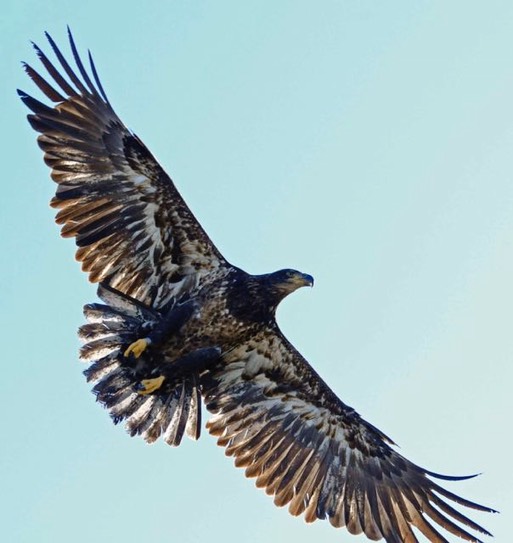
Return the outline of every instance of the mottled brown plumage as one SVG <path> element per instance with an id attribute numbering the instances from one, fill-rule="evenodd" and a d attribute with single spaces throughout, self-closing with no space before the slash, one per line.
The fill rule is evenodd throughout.
<path id="1" fill-rule="evenodd" d="M 128 431 L 151 442 L 161 437 L 169 444 L 178 445 L 184 435 L 197 439 L 200 433 L 202 396 L 212 416 L 207 425 L 209 431 L 255 482 L 294 515 L 304 514 L 305 520 L 327 519 L 336 527 L 345 526 L 352 534 L 365 533 L 368 539 L 415 543 L 419 532 L 432 542 L 447 542 L 439 528 L 468 541 L 480 541 L 472 532 L 488 534 L 483 528 L 452 507 L 451 503 L 483 511 L 492 510 L 464 499 L 440 487 L 433 479 L 463 479 L 435 474 L 413 464 L 394 450 L 392 440 L 344 404 L 281 333 L 275 320 L 276 307 L 287 294 L 312 282 L 311 278 L 292 269 L 254 277 L 229 264 L 217 250 L 186 205 L 170 179 L 138 137 L 127 130 L 110 105 L 89 54 L 90 72 L 84 68 L 70 33 L 71 48 L 78 72 L 72 69 L 52 39 L 47 35 L 60 69 L 35 45 L 37 54 L 50 77 L 46 80 L 27 64 L 24 69 L 54 106 L 49 106 L 19 90 L 22 101 L 32 110 L 28 121 L 40 135 L 38 141 L 58 189 L 51 205 L 58 210 L 57 219 L 64 237 L 74 237 L 78 246 L 77 257 L 92 282 L 100 282 L 98 293 L 103 302 L 85 306 L 87 322 L 79 331 L 84 343 L 80 357 L 90 365 L 85 373 L 99 401 L 108 409 L 115 422 L 125 421 Z M 122 356 L 128 344 L 157 330 L 161 338 L 136 360 Z M 138 394 L 137 383 L 156 374 L 166 376 L 161 387 L 146 395 Z M 181 312 L 189 316 L 170 333 L 161 334 L 168 317 Z"/>

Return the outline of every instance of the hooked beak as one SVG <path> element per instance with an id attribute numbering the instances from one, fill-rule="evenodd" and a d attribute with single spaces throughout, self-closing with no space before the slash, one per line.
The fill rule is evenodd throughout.
<path id="1" fill-rule="evenodd" d="M 311 275 L 302 273 L 297 275 L 297 283 L 299 287 L 306 286 L 308 286 L 313 287 L 314 283 L 314 279 Z"/>
<path id="2" fill-rule="evenodd" d="M 304 274 L 304 277 L 306 282 L 306 286 L 314 287 L 314 280 L 313 276 L 312 276 L 308 274 Z"/>

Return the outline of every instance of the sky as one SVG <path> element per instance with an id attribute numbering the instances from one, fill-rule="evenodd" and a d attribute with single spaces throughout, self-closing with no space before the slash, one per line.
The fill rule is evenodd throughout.
<path id="1" fill-rule="evenodd" d="M 506 1 L 259 1 L 82 2 L 7 0 L 0 23 L 0 102 L 2 106 L 1 291 L 0 320 L 2 371 L 0 460 L 2 540 L 14 543 L 109 542 L 264 542 L 366 542 L 319 520 L 311 526 L 279 509 L 237 469 L 207 433 L 174 449 L 160 443 L 150 446 L 114 426 L 85 383 L 77 353 L 83 304 L 95 301 L 95 290 L 74 260 L 74 242 L 61 239 L 48 202 L 55 189 L 15 91 L 16 87 L 41 97 L 20 68 L 22 59 L 38 65 L 30 40 L 49 50 L 43 33 L 46 29 L 67 52 L 66 25 L 71 26 L 80 51 L 92 50 L 104 87 L 117 113 L 155 154 L 226 259 L 253 274 L 292 266 L 315 276 L 315 289 L 303 289 L 286 299 L 277 312 L 281 329 L 344 401 L 394 439 L 405 457 L 433 471 L 455 475 L 483 473 L 471 481 L 445 484 L 449 490 L 502 511 L 502 515 L 470 514 L 501 542 L 510 540 L 513 499 L 511 463 L 513 277 L 513 3 Z"/>

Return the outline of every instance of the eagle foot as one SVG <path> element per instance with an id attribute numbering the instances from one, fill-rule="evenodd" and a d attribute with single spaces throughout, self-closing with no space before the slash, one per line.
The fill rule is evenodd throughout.
<path id="1" fill-rule="evenodd" d="M 136 359 L 140 357 L 142 353 L 146 350 L 149 344 L 151 343 L 148 338 L 140 338 L 128 346 L 128 348 L 124 351 L 123 356 L 126 358 L 135 357 Z"/>
<path id="2" fill-rule="evenodd" d="M 146 379 L 139 382 L 136 386 L 137 391 L 139 395 L 148 395 L 161 388 L 162 385 L 165 379 L 165 376 L 161 375 L 155 378 Z"/>

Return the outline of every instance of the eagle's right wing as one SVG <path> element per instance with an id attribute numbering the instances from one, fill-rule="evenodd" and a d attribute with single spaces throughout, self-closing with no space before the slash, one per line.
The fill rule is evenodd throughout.
<path id="1" fill-rule="evenodd" d="M 51 205 L 59 210 L 55 221 L 62 225 L 63 237 L 74 237 L 79 248 L 76 255 L 91 281 L 101 281 L 149 306 L 160 308 L 170 300 L 196 287 L 208 276 L 226 272 L 227 263 L 208 237 L 179 194 L 171 180 L 138 137 L 129 131 L 114 112 L 101 85 L 92 59 L 89 55 L 92 78 L 87 72 L 79 56 L 70 32 L 70 43 L 79 75 L 72 69 L 50 36 L 46 35 L 61 67 L 60 72 L 38 47 L 34 45 L 38 56 L 53 82 L 48 82 L 29 65 L 24 65 L 28 74 L 48 99 L 57 105 L 50 107 L 19 90 L 22 101 L 34 112 L 28 116 L 31 126 L 40 133 L 38 143 L 45 153 L 44 158 L 58 187 Z"/>

